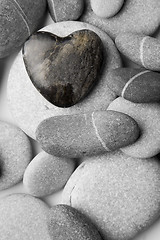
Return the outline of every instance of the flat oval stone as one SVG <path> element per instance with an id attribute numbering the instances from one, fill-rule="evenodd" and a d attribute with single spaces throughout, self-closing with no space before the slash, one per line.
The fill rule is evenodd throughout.
<path id="1" fill-rule="evenodd" d="M 35 139 L 35 132 L 37 127 L 43 120 L 56 115 L 72 114 L 79 113 L 83 113 L 89 111 L 102 110 L 106 110 L 110 102 L 116 98 L 116 94 L 110 90 L 106 83 L 107 74 L 109 69 L 117 68 L 121 66 L 121 61 L 119 53 L 110 37 L 104 32 L 97 28 L 92 25 L 81 22 L 71 21 L 63 22 L 56 23 L 49 25 L 42 29 L 42 31 L 52 32 L 53 34 L 58 36 L 63 37 L 70 35 L 71 33 L 79 30 L 88 29 L 98 34 L 101 39 L 103 43 L 104 49 L 104 61 L 103 70 L 99 76 L 99 80 L 94 87 L 84 99 L 76 104 L 68 108 L 63 108 L 57 107 L 51 103 L 40 94 L 34 86 L 31 81 L 26 70 L 23 59 L 22 52 L 18 54 L 11 68 L 9 75 L 7 90 L 8 100 L 10 110 L 16 122 L 27 134 L 31 137 Z"/>
<path id="2" fill-rule="evenodd" d="M 77 31 L 64 38 L 62 38 L 47 32 L 38 32 L 31 36 L 24 46 L 23 53 L 23 57 L 27 72 L 32 82 L 39 92 L 50 102 L 59 107 L 69 107 L 75 104 L 85 97 L 97 81 L 99 73 L 101 69 L 103 61 L 103 47 L 102 42 L 98 35 L 94 32 L 86 29 L 84 30 Z"/>
<path id="3" fill-rule="evenodd" d="M 70 205 L 78 210 L 89 218 L 97 228 L 104 240 L 116 240 L 133 239 L 136 235 L 149 227 L 155 220 L 159 218 L 160 212 L 160 164 L 159 159 L 155 158 L 146 159 L 134 158 L 128 156 L 119 151 L 120 152 L 109 153 L 94 157 L 86 158 L 84 162 L 77 168 L 65 186 L 62 197 L 62 203 Z"/>
<path id="4" fill-rule="evenodd" d="M 121 112 L 127 114 L 131 117 L 137 122 L 140 129 L 141 134 L 137 141 L 131 145 L 123 148 L 121 150 L 127 154 L 134 157 L 143 158 L 147 158 L 152 157 L 156 155 L 160 152 L 160 133 L 159 135 L 160 127 L 160 104 L 158 103 L 142 103 L 144 104 L 133 103 L 124 99 L 120 97 L 119 97 L 110 104 L 108 108 L 110 110 Z"/>
<path id="5" fill-rule="evenodd" d="M 48 232 L 47 223 L 47 216 L 49 211 L 49 207 L 42 201 L 29 195 L 25 194 L 12 194 L 0 200 L 0 216 L 1 214 L 0 223 L 0 232 L 1 240 L 19 240 L 17 239 L 26 240 L 32 239 L 37 240 L 50 240 L 50 237 Z"/>
<path id="6" fill-rule="evenodd" d="M 124 3 L 124 0 L 113 0 L 115 1 L 109 0 L 92 0 L 90 1 L 91 7 L 92 9 L 95 14 L 101 18 L 108 18 L 112 17 L 118 13 Z"/>
<path id="7" fill-rule="evenodd" d="M 28 193 L 37 197 L 39 197 L 46 196 L 55 192 L 59 190 L 64 186 L 71 175 L 75 168 L 75 161 L 73 161 L 73 159 L 60 158 L 50 155 L 45 152 L 42 151 L 37 155 L 35 157 L 30 163 L 26 169 L 24 174 L 23 181 L 24 186 Z"/>
<path id="8" fill-rule="evenodd" d="M 80 240 L 103 240 L 98 232 L 98 231 L 89 219 L 87 218 L 80 212 L 74 208 L 70 206 L 62 204 L 60 204 L 52 207 L 49 212 L 48 219 L 48 228 L 51 239 L 56 240 L 69 240 L 73 239 Z"/>
<path id="9" fill-rule="evenodd" d="M 18 127 L 6 122 L 0 121 L 0 190 L 7 189 L 21 181 L 25 170 L 32 158 L 32 148 L 29 139 L 23 131 L 19 128 Z"/>
<path id="10" fill-rule="evenodd" d="M 144 103 L 159 102 L 160 100 L 160 75 L 159 73 L 143 69 L 123 68 L 118 68 L 110 71 L 107 79 L 107 83 L 110 88 L 119 96 L 121 96 L 126 99 L 132 102 L 139 103 Z"/>
<path id="11" fill-rule="evenodd" d="M 159 59 L 160 53 L 160 42 L 158 39 L 148 36 L 140 34 L 132 33 L 128 32 L 130 33 L 124 33 L 117 36 L 116 40 L 115 40 L 117 48 L 119 49 L 119 51 L 127 57 L 134 62 L 147 69 L 155 71 L 160 71 L 160 57 Z"/>
<path id="12" fill-rule="evenodd" d="M 66 21 L 73 20 L 77 20 L 81 15 L 83 11 L 84 7 L 84 0 L 47 0 L 48 4 L 49 11 L 52 18 L 55 22 Z"/>
<path id="13" fill-rule="evenodd" d="M 57 116 L 49 118 L 40 123 L 36 131 L 36 139 L 40 144 L 43 150 L 51 154 L 58 156 L 65 157 L 70 157 L 74 158 L 92 155 L 95 155 L 120 148 L 131 144 L 135 142 L 139 135 L 139 129 L 137 123 L 133 119 L 126 115 L 113 111 L 98 111 L 94 112 L 90 112 L 83 114 Z"/>

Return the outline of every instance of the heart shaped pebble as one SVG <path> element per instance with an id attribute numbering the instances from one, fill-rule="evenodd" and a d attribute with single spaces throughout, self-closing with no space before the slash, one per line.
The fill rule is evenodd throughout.
<path id="1" fill-rule="evenodd" d="M 50 102 L 59 107 L 70 107 L 78 102 L 86 96 L 96 82 L 102 66 L 103 60 L 103 45 L 98 35 L 92 31 L 88 30 L 81 30 L 73 33 L 66 37 L 62 38 L 47 32 L 38 32 L 30 37 L 28 41 L 25 44 L 23 50 L 23 56 L 26 69 L 32 82 L 39 92 Z"/>

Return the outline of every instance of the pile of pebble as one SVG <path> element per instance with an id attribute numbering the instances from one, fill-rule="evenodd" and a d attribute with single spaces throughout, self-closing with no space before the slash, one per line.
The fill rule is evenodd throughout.
<path id="1" fill-rule="evenodd" d="M 142 235 L 154 224 L 159 222 L 160 214 L 160 63 L 160 0 L 154 0 L 50 0 L 12 0 L 0 0 L 0 58 L 3 59 L 17 52 L 8 77 L 7 88 L 8 105 L 16 124 L 0 120 L 0 191 L 11 188 L 23 180 L 24 193 L 18 193 L 10 194 L 0 199 L 0 240 L 73 240 L 130 240 Z M 51 207 L 45 202 L 44 198 L 55 193 L 62 190 L 62 197 L 59 203 Z M 31 138 L 40 146 L 41 150 L 34 154 Z M 49 12 L 51 25 L 44 23 Z"/>

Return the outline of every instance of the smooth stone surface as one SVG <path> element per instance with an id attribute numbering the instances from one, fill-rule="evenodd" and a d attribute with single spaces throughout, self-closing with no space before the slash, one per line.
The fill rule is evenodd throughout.
<path id="1" fill-rule="evenodd" d="M 99 29 L 91 25 L 85 23 L 68 21 L 68 22 L 55 23 L 47 26 L 41 31 L 47 31 L 59 36 L 64 37 L 70 34 L 75 31 L 84 29 L 88 29 L 98 34 L 101 39 L 103 43 L 104 49 L 104 60 L 106 57 L 106 62 L 104 63 L 103 70 L 96 85 L 88 95 L 82 102 L 78 103 L 72 107 L 63 109 L 55 106 L 45 99 L 37 90 L 32 84 L 28 75 L 25 68 L 22 53 L 18 55 L 13 64 L 9 75 L 7 91 L 9 106 L 11 112 L 16 123 L 30 136 L 35 139 L 35 132 L 37 127 L 43 120 L 53 116 L 60 115 L 77 113 L 83 113 L 89 111 L 102 110 L 106 110 L 110 102 L 114 100 L 116 96 L 114 92 L 109 89 L 106 83 L 107 74 L 109 69 L 117 68 L 121 66 L 121 60 L 118 52 L 112 40 L 103 32 Z"/>
<path id="2" fill-rule="evenodd" d="M 98 81 L 103 62 L 103 45 L 101 40 L 95 32 L 87 30 L 82 30 L 80 31 L 76 31 L 64 38 L 61 38 L 48 32 L 38 32 L 31 36 L 24 46 L 23 51 L 23 57 L 26 69 L 31 81 L 38 91 L 51 103 L 59 107 L 69 107 L 81 101 L 90 91 L 96 83 Z"/>
<path id="3" fill-rule="evenodd" d="M 98 27 L 107 33 L 114 39 L 119 34 L 125 32 L 132 31 L 138 33 L 143 33 L 147 35 L 150 35 L 156 31 L 160 24 L 160 1 L 158 0 L 140 0 L 142 1 L 136 0 L 130 0 L 124 1 L 124 4 L 120 10 L 118 14 L 117 14 L 113 17 L 108 19 L 106 18 L 101 18 L 99 17 L 92 11 L 91 6 L 91 0 L 85 0 L 85 9 L 84 13 L 80 18 L 80 20 L 94 25 Z"/>
<path id="4" fill-rule="evenodd" d="M 24 174 L 23 181 L 24 186 L 28 193 L 37 197 L 40 197 L 49 195 L 59 190 L 64 186 L 71 175 L 75 168 L 75 163 L 72 159 L 60 158 L 50 155 L 45 152 L 42 151 L 37 155 L 35 157 L 30 163 L 26 169 Z"/>
<path id="5" fill-rule="evenodd" d="M 44 0 L 39 0 L 35 1 L 29 0 L 22 1 L 24 0 L 13 0 L 15 1 L 7 0 L 1 0 L 0 5 L 0 33 L 1 31 L 0 38 L 0 58 L 3 58 L 9 55 L 13 52 L 19 49 L 20 47 L 33 32 L 38 28 L 44 17 L 46 9 L 46 1 Z"/>
<path id="6" fill-rule="evenodd" d="M 81 15 L 83 11 L 84 7 L 84 0 L 47 0 L 48 4 L 49 11 L 52 18 L 55 22 L 66 21 L 73 20 L 77 20 Z"/>
<path id="7" fill-rule="evenodd" d="M 160 57 L 159 59 L 160 53 L 160 40 L 157 39 L 152 37 L 140 34 L 130 33 L 131 32 L 127 33 L 124 33 L 117 36 L 116 40 L 115 40 L 117 48 L 119 49 L 119 51 L 127 57 L 134 62 L 147 69 L 154 71 L 160 71 Z"/>
<path id="8" fill-rule="evenodd" d="M 139 128 L 136 122 L 131 118 L 127 115 L 123 114 L 113 111 L 96 111 L 83 114 L 69 115 L 57 116 L 49 118 L 40 123 L 36 131 L 36 139 L 40 144 L 43 150 L 51 154 L 58 156 L 65 157 L 63 156 L 75 158 L 80 157 L 100 154 L 108 151 L 112 151 L 131 144 L 135 142 L 139 136 Z"/>
<path id="9" fill-rule="evenodd" d="M 144 158 L 148 158 L 157 155 L 160 151 L 160 133 L 159 135 L 160 127 L 160 104 L 156 103 L 136 104 L 119 97 L 110 104 L 108 108 L 110 110 L 121 112 L 127 114 L 133 118 L 138 124 L 140 131 L 141 134 L 137 141 L 130 146 L 121 149 L 122 151 L 131 156 L 135 157 Z"/>
<path id="10" fill-rule="evenodd" d="M 118 68 L 110 71 L 107 79 L 107 83 L 110 88 L 119 96 L 121 96 L 126 99 L 132 102 L 139 103 L 143 103 L 160 102 L 160 73 L 155 72 L 143 69 L 123 68 Z"/>
<path id="11" fill-rule="evenodd" d="M 1 240 L 37 240 L 50 240 L 50 237 L 48 233 L 47 222 L 47 217 L 49 210 L 49 208 L 44 202 L 29 195 L 23 194 L 14 194 L 6 197 L 0 200 L 0 232 Z"/>
<path id="12" fill-rule="evenodd" d="M 32 158 L 32 149 L 31 144 L 28 138 L 22 130 L 18 128 L 18 127 L 6 122 L 0 121 L 0 190 L 6 189 L 14 185 L 22 180 L 24 172 L 27 166 L 31 160 Z"/>
<path id="13" fill-rule="evenodd" d="M 103 18 L 108 18 L 112 17 L 118 13 L 124 3 L 124 0 L 113 0 L 115 1 L 109 0 L 90 0 L 91 7 L 93 11 L 98 17 Z"/>
<path id="14" fill-rule="evenodd" d="M 51 239 L 56 240 L 69 240 L 73 239 L 80 240 L 100 240 L 102 239 L 100 235 L 95 227 L 89 219 L 87 218 L 81 213 L 74 208 L 70 207 L 71 206 L 64 205 L 60 205 L 54 206 L 50 209 L 48 219 L 48 228 Z"/>
<path id="15" fill-rule="evenodd" d="M 132 158 L 120 152 L 116 152 L 112 153 L 108 153 L 104 155 L 100 155 L 96 157 L 88 158 L 76 169 L 67 183 L 63 192 L 63 198 L 62 202 L 75 208 L 87 216 L 95 225 L 101 234 L 102 238 L 105 240 L 126 240 L 131 239 L 139 233 L 150 226 L 160 215 L 160 164 L 159 160 L 155 158 L 147 159 Z"/>

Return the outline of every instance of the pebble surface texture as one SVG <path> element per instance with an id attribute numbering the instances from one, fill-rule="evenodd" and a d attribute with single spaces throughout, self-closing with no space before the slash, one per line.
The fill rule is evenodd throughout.
<path id="1" fill-rule="evenodd" d="M 59 107 L 69 107 L 77 103 L 85 97 L 98 80 L 98 76 L 102 67 L 103 59 L 103 45 L 99 36 L 92 31 L 86 30 L 80 30 L 82 31 L 77 31 L 64 38 L 62 38 L 47 32 L 38 32 L 31 36 L 24 46 L 23 53 L 23 57 L 26 69 L 32 82 L 39 92 L 49 101 L 53 104 Z"/>
<path id="2" fill-rule="evenodd" d="M 132 158 L 120 152 L 116 152 L 112 153 L 108 153 L 104 155 L 100 155 L 96 157 L 88 158 L 77 168 L 67 183 L 63 192 L 62 202 L 75 208 L 87 216 L 95 225 L 101 234 L 101 235 L 104 240 L 126 240 L 131 239 L 136 235 L 148 227 L 159 217 L 160 211 L 160 165 L 159 160 L 155 158 L 147 159 Z"/>
<path id="3" fill-rule="evenodd" d="M 119 96 L 121 96 L 126 99 L 132 102 L 139 103 L 145 103 L 160 102 L 160 74 L 156 72 L 151 71 L 144 69 L 122 68 L 118 68 L 110 71 L 107 79 L 107 83 L 110 88 Z"/>
<path id="4" fill-rule="evenodd" d="M 65 21 L 73 20 L 77 20 L 81 15 L 83 11 L 84 7 L 84 0 L 47 0 L 50 14 L 51 14 L 52 19 L 56 22 Z"/>
<path id="5" fill-rule="evenodd" d="M 124 1 L 124 4 L 120 10 L 115 16 L 108 19 L 106 18 L 101 18 L 96 15 L 92 10 L 91 5 L 91 0 L 85 0 L 85 9 L 84 13 L 80 18 L 81 21 L 87 22 L 96 26 L 108 33 L 112 38 L 114 38 L 119 34 L 123 32 L 127 32 L 132 30 L 134 32 L 139 33 L 143 33 L 147 35 L 150 35 L 156 31 L 160 24 L 160 1 L 158 0 L 140 0 L 142 1 L 136 0 L 130 0 Z M 111 1 L 114 2 L 116 1 Z"/>
<path id="6" fill-rule="evenodd" d="M 48 232 L 47 223 L 47 217 L 49 210 L 48 206 L 43 202 L 39 199 L 37 199 L 29 195 L 23 194 L 14 194 L 6 197 L 0 200 L 0 216 L 1 214 L 0 223 L 0 232 L 1 240 L 41 240 L 51 240 Z"/>
<path id="7" fill-rule="evenodd" d="M 137 122 L 140 129 L 141 134 L 137 141 L 130 146 L 121 149 L 122 151 L 131 156 L 135 157 L 144 158 L 148 158 L 157 155 L 160 151 L 160 133 L 159 135 L 160 127 L 160 106 L 158 103 L 154 103 L 140 104 L 133 103 L 120 97 L 119 97 L 110 104 L 108 108 L 110 110 L 121 112 L 126 114 L 130 116 Z"/>
<path id="8" fill-rule="evenodd" d="M 115 41 L 116 45 L 120 52 L 134 62 L 147 69 L 155 71 L 160 71 L 160 60 L 159 55 L 160 57 L 160 40 L 159 40 L 155 38 L 140 34 L 130 33 L 124 33 L 119 35 L 118 35 Z"/>
<path id="9" fill-rule="evenodd" d="M 0 190 L 6 189 L 14 185 L 22 180 L 24 172 L 27 166 L 31 160 L 32 158 L 32 151 L 31 144 L 28 138 L 22 130 L 12 124 L 1 121 L 0 122 L 0 134 L 1 132 L 0 139 Z"/>
<path id="10" fill-rule="evenodd" d="M 46 196 L 55 192 L 59 190 L 64 186 L 71 175 L 75 168 L 75 162 L 71 159 L 60 158 L 50 155 L 45 152 L 40 152 L 31 162 L 26 169 L 24 174 L 23 181 L 24 186 L 28 193 L 37 197 L 41 197 Z"/>
<path id="11" fill-rule="evenodd" d="M 73 239 L 80 240 L 102 240 L 97 230 L 90 220 L 85 217 L 84 215 L 74 208 L 71 207 L 66 205 L 59 205 L 52 207 L 49 212 L 48 221 L 48 225 L 49 233 L 51 237 L 51 239 L 56 240 L 69 240 Z"/>
<path id="12" fill-rule="evenodd" d="M 122 147 L 127 146 L 135 142 L 139 136 L 139 128 L 136 122 L 131 118 L 127 115 L 123 114 L 113 111 L 94 111 L 96 112 L 82 114 L 57 116 L 44 120 L 38 127 L 36 131 L 36 139 L 40 144 L 43 150 L 51 154 L 58 156 L 63 156 L 75 158 L 80 157 L 100 154 L 109 151 L 121 148 Z"/>
<path id="13" fill-rule="evenodd" d="M 113 0 L 115 1 L 109 0 L 90 0 L 91 7 L 94 13 L 101 18 L 108 18 L 112 17 L 118 13 L 124 3 L 124 0 Z"/>
<path id="14" fill-rule="evenodd" d="M 44 0 L 39 0 L 35 1 L 29 0 L 22 1 L 24 0 L 1 0 L 0 5 L 0 33 L 1 31 L 0 38 L 0 58 L 3 58 L 7 56 L 20 47 L 25 41 L 38 27 L 44 16 L 46 9 L 46 1 Z"/>
<path id="15" fill-rule="evenodd" d="M 118 52 L 113 42 L 108 35 L 99 29 L 91 25 L 85 23 L 68 21 L 69 22 L 65 22 L 55 23 L 48 26 L 41 30 L 51 32 L 56 35 L 62 37 L 67 36 L 73 32 L 81 30 L 86 29 L 93 31 L 100 37 L 104 47 L 104 59 L 107 59 L 103 66 L 101 73 L 99 76 L 99 80 L 90 93 L 80 102 L 73 106 L 69 108 L 60 108 L 55 106 L 45 99 L 37 90 L 32 83 L 27 73 L 21 52 L 15 60 L 10 71 L 8 82 L 7 93 L 8 97 L 9 105 L 10 110 L 14 118 L 16 123 L 30 136 L 35 139 L 35 132 L 38 125 L 45 119 L 58 115 L 70 114 L 79 113 L 83 113 L 89 111 L 102 110 L 106 110 L 111 101 L 115 100 L 116 94 L 109 89 L 106 83 L 107 74 L 109 69 L 113 69 L 121 66 L 121 60 Z"/>

